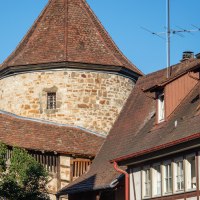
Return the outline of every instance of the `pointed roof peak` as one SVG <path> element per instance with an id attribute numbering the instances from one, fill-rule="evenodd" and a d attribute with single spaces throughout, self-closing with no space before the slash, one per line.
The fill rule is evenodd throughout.
<path id="1" fill-rule="evenodd" d="M 113 41 L 91 9 L 85 0 L 50 0 L 42 12 L 29 31 L 11 55 L 6 59 L 1 68 L 3 69 L 7 67 L 14 66 L 36 64 L 59 62 L 73 62 L 104 65 L 121 66 L 133 71 L 138 74 L 142 74 L 142 72 L 126 58 Z"/>

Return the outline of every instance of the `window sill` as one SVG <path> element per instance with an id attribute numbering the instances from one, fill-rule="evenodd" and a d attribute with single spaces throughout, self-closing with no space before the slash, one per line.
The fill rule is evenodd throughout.
<path id="1" fill-rule="evenodd" d="M 156 195 L 152 196 L 152 198 L 158 198 L 162 196 L 160 195 Z"/>
<path id="2" fill-rule="evenodd" d="M 164 193 L 163 196 L 167 196 L 172 195 L 174 194 L 171 192 L 167 192 L 169 193 Z"/>
<path id="3" fill-rule="evenodd" d="M 46 109 L 43 111 L 47 114 L 54 114 L 59 111 L 58 110 L 58 109 Z"/>
<path id="4" fill-rule="evenodd" d="M 197 188 L 192 188 L 194 189 L 188 189 L 184 192 L 192 192 L 197 190 Z"/>
<path id="5" fill-rule="evenodd" d="M 142 198 L 146 200 L 148 199 L 152 199 L 151 198 L 150 196 L 146 196 Z"/>
<path id="6" fill-rule="evenodd" d="M 177 190 L 179 191 L 175 191 L 174 194 L 180 194 L 186 192 L 183 190 Z"/>
<path id="7" fill-rule="evenodd" d="M 181 194 L 193 192 L 197 190 L 198 189 L 193 189 L 185 191 L 180 191 L 172 193 L 166 193 L 162 195 L 158 196 L 147 197 L 143 197 L 143 200 L 152 199 L 161 198 L 159 197 L 173 196 Z"/>

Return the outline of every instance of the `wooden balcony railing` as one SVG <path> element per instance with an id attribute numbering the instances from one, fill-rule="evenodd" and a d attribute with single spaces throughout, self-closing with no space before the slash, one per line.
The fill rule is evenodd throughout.
<path id="1" fill-rule="evenodd" d="M 72 181 L 73 181 L 79 177 L 83 174 L 87 172 L 89 169 L 92 162 L 90 161 L 92 160 L 86 159 L 74 159 L 72 162 L 72 168 L 73 166 L 72 175 Z"/>

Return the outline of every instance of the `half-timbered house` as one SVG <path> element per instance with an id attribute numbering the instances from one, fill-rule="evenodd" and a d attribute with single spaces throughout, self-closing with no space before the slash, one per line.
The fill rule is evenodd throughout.
<path id="1" fill-rule="evenodd" d="M 58 196 L 68 194 L 70 200 L 91 200 L 95 199 L 105 200 L 109 199 L 118 200 L 130 200 L 159 199 L 163 200 L 180 199 L 195 200 L 199 199 L 200 181 L 200 95 L 200 84 L 199 80 L 200 66 L 200 58 L 199 53 L 195 58 L 191 52 L 184 52 L 182 61 L 176 65 L 170 67 L 170 69 L 165 69 L 140 77 L 128 99 L 120 115 L 109 134 L 104 144 L 93 163 L 88 173 L 82 176 L 73 183 L 59 191 Z M 167 79 L 167 71 L 170 71 L 170 75 Z"/>

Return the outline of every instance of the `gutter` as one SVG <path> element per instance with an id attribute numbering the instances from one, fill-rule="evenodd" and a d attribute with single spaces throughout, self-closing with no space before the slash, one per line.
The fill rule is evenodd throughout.
<path id="1" fill-rule="evenodd" d="M 149 149 L 144 150 L 134 153 L 124 156 L 111 160 L 110 162 L 115 162 L 113 163 L 118 162 L 125 161 L 125 160 L 141 156 L 145 154 L 154 152 L 160 150 L 180 144 L 194 139 L 200 138 L 200 133 L 195 133 L 197 134 L 194 134 L 190 136 L 173 141 L 168 143 L 153 147 Z"/>
<path id="2" fill-rule="evenodd" d="M 114 168 L 116 171 L 125 175 L 125 200 L 129 200 L 129 174 L 125 171 L 119 168 L 116 161 L 115 163 L 114 161 Z"/>

